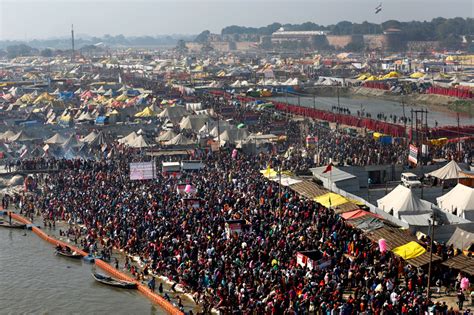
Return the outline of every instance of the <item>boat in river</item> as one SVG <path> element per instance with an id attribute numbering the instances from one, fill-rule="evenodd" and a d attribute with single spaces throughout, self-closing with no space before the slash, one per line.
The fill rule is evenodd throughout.
<path id="1" fill-rule="evenodd" d="M 62 256 L 75 259 L 81 259 L 82 257 L 82 255 L 76 252 L 72 251 L 62 250 L 58 250 L 57 248 L 56 253 L 56 254 Z"/>
<path id="2" fill-rule="evenodd" d="M 129 289 L 135 289 L 137 288 L 137 284 L 133 282 L 126 281 L 107 276 L 94 272 L 93 271 L 92 275 L 95 280 L 103 284 L 120 288 Z"/>
<path id="3" fill-rule="evenodd" d="M 0 227 L 15 229 L 22 229 L 26 228 L 26 224 L 16 222 L 12 222 L 11 224 L 8 222 L 0 222 Z"/>

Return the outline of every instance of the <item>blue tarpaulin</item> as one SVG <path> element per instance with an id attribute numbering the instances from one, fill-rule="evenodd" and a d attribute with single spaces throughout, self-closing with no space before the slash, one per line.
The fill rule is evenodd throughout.
<path id="1" fill-rule="evenodd" d="M 98 116 L 95 121 L 95 124 L 98 125 L 104 125 L 107 121 L 107 117 L 105 116 Z"/>

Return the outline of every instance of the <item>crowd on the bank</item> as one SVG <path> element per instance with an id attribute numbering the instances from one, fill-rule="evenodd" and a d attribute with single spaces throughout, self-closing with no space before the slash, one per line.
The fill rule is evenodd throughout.
<path id="1" fill-rule="evenodd" d="M 214 307 L 228 314 L 421 314 L 433 304 L 425 298 L 427 275 L 425 270 L 413 268 L 389 252 L 381 253 L 378 247 L 357 230 L 346 224 L 339 215 L 309 200 L 304 199 L 290 189 L 283 187 L 282 193 L 278 196 L 278 185 L 263 178 L 258 171 L 270 164 L 277 168 L 281 160 L 266 155 L 250 156 L 239 154 L 234 159 L 226 150 L 219 154 L 208 152 L 204 155 L 205 169 L 194 173 L 182 173 L 180 177 L 159 174 L 157 180 L 141 181 L 129 181 L 129 165 L 134 153 L 121 147 L 115 147 L 110 159 L 98 161 L 66 160 L 61 166 L 63 170 L 38 179 L 43 186 L 43 193 L 21 199 L 21 207 L 26 213 L 39 212 L 48 220 L 64 220 L 70 223 L 84 224 L 87 229 L 80 242 L 85 251 L 115 248 L 142 259 L 145 265 L 141 271 L 129 261 L 126 266 L 140 280 L 152 273 L 157 273 L 185 286 L 206 311 Z M 296 264 L 296 252 L 306 250 L 316 251 L 322 260 L 329 263 L 326 268 L 309 270 Z M 442 286 L 455 287 L 457 272 L 435 266 L 432 283 L 442 282 Z M 226 220 L 243 219 L 248 225 L 241 234 L 227 234 L 225 228 Z M 196 190 L 195 195 L 189 196 L 178 193 L 177 184 L 188 183 Z M 199 205 L 195 207 L 185 203 L 186 198 L 200 199 Z M 453 313 L 444 305 L 435 305 L 442 314 Z M 82 234 L 73 228 L 66 232 L 75 235 Z"/>

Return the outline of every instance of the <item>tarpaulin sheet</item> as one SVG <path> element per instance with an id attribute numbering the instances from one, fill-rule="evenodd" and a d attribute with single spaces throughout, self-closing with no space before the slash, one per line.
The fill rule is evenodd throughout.
<path id="1" fill-rule="evenodd" d="M 411 242 L 393 249 L 392 252 L 406 260 L 414 258 L 419 256 L 425 253 L 426 249 L 421 246 L 421 245 L 414 241 L 411 241 Z"/>
<path id="2" fill-rule="evenodd" d="M 338 206 L 349 202 L 349 200 L 342 196 L 331 192 L 315 198 L 313 200 L 327 208 L 332 207 L 336 207 Z"/>

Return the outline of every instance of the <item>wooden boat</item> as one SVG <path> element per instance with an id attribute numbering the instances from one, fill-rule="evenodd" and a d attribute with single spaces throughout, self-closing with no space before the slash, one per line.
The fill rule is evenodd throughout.
<path id="1" fill-rule="evenodd" d="M 62 256 L 75 259 L 81 259 L 82 257 L 82 255 L 78 253 L 73 251 L 71 252 L 63 250 L 56 250 L 56 254 Z"/>
<path id="2" fill-rule="evenodd" d="M 0 227 L 16 229 L 24 229 L 26 228 L 26 224 L 16 222 L 12 222 L 11 224 L 7 222 L 0 222 Z"/>
<path id="3" fill-rule="evenodd" d="M 92 275 L 95 280 L 103 284 L 120 288 L 129 289 L 135 289 L 137 288 L 137 284 L 133 282 L 130 282 L 118 279 L 93 272 Z"/>

